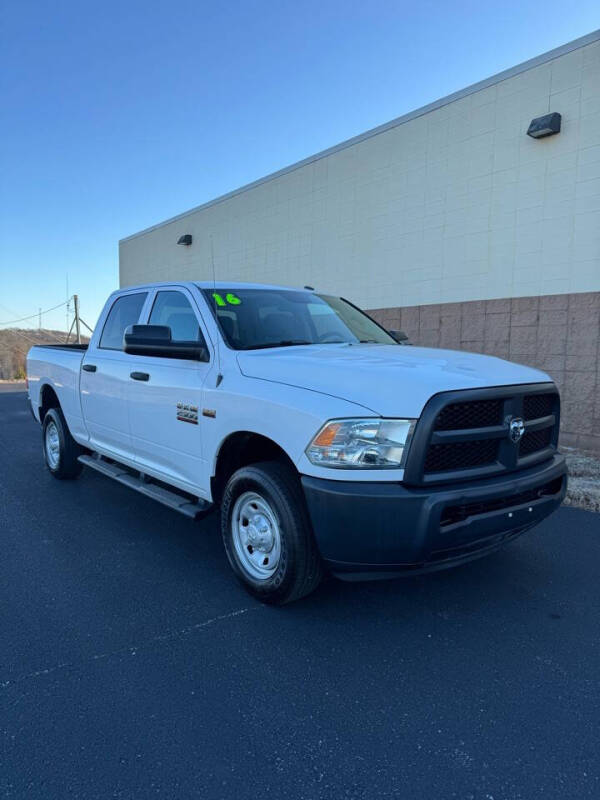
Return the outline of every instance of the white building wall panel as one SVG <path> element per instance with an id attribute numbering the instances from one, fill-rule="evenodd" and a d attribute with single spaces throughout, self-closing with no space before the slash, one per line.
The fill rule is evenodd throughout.
<path id="1" fill-rule="evenodd" d="M 122 286 L 154 280 L 211 279 L 210 236 L 213 241 L 217 278 L 313 286 L 348 296 L 368 308 L 593 291 L 600 289 L 600 42 L 597 35 L 576 48 L 523 69 L 441 105 L 348 144 L 120 242 L 120 277 Z M 553 111 L 562 113 L 562 132 L 541 141 L 524 135 L 532 118 Z M 176 246 L 177 238 L 186 232 L 194 235 L 192 247 Z"/>

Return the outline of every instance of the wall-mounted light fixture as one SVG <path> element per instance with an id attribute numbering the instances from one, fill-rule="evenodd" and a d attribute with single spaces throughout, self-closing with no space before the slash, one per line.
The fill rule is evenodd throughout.
<path id="1" fill-rule="evenodd" d="M 186 234 L 181 236 L 180 236 L 177 242 L 178 245 L 182 245 L 189 246 L 192 244 L 192 235 L 190 234 Z"/>
<path id="2" fill-rule="evenodd" d="M 554 112 L 543 116 L 533 119 L 530 124 L 527 131 L 527 135 L 535 139 L 544 138 L 556 134 L 561 131 L 561 113 Z"/>

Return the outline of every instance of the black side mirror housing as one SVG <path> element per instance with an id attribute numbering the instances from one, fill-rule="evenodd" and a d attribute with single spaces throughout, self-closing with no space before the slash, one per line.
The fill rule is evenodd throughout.
<path id="1" fill-rule="evenodd" d="M 124 352 L 132 355 L 147 356 L 204 361 L 209 361 L 208 350 L 198 341 L 172 341 L 170 327 L 158 325 L 131 325 L 124 332 Z"/>
<path id="2" fill-rule="evenodd" d="M 389 335 L 393 337 L 397 343 L 402 344 L 406 344 L 408 341 L 408 337 L 406 333 L 400 330 L 388 330 Z"/>

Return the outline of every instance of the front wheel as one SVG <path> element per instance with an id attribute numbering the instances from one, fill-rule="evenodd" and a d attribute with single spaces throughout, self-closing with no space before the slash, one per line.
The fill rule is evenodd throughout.
<path id="1" fill-rule="evenodd" d="M 323 574 L 322 562 L 313 536 L 303 495 L 297 476 L 292 469 L 282 462 L 265 462 L 241 468 L 232 475 L 225 489 L 221 511 L 221 525 L 224 544 L 231 567 L 248 591 L 263 602 L 280 605 L 300 598 L 310 593 L 318 586 Z"/>
<path id="2" fill-rule="evenodd" d="M 43 449 L 46 465 L 52 475 L 58 479 L 72 479 L 78 477 L 82 470 L 82 464 L 77 460 L 82 451 L 69 432 L 65 419 L 60 408 L 51 408 L 45 414 L 42 427 L 43 443 Z"/>

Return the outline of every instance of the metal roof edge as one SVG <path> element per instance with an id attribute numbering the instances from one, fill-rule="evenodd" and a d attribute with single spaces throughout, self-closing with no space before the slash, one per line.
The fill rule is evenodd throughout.
<path id="1" fill-rule="evenodd" d="M 119 244 L 141 236 L 222 202 L 331 155 L 440 108 L 444 106 L 548 62 L 588 45 L 600 39 L 600 28 L 590 33 L 480 81 L 371 129 L 283 168 L 208 201 L 193 208 L 120 239 Z"/>

